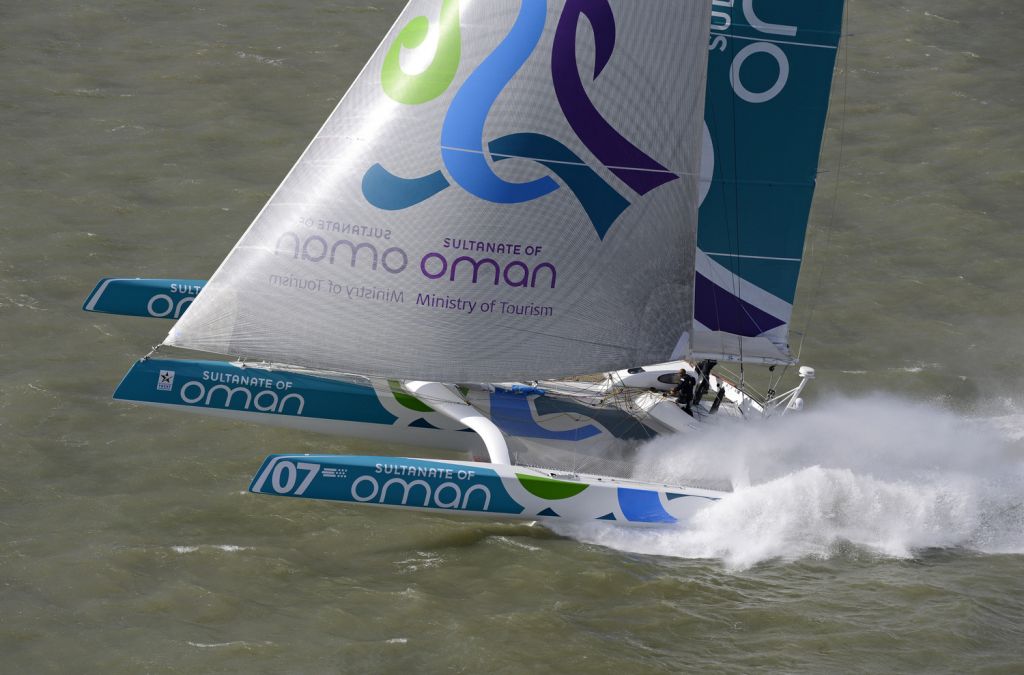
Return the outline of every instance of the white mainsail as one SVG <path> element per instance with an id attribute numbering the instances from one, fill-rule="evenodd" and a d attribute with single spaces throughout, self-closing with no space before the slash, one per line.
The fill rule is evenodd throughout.
<path id="1" fill-rule="evenodd" d="M 550 377 L 662 361 L 686 348 L 692 320 L 695 235 L 710 9 L 707 0 L 413 0 L 315 138 L 165 343 L 175 346 L 334 371 L 455 382 Z"/>

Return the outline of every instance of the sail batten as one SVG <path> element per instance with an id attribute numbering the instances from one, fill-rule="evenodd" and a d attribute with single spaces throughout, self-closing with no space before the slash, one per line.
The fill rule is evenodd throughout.
<path id="1" fill-rule="evenodd" d="M 710 7 L 704 0 L 490 0 L 413 0 L 288 176 L 165 342 L 176 346 L 335 371 L 450 382 L 555 377 L 662 361 L 679 351 L 680 336 L 691 332 L 698 194 Z M 428 21 L 436 22 L 437 43 L 425 44 Z"/>

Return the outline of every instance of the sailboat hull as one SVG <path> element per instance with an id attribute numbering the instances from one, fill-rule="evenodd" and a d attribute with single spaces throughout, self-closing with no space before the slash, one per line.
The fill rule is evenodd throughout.
<path id="1" fill-rule="evenodd" d="M 206 284 L 206 280 L 183 279 L 121 278 L 105 277 L 100 280 L 85 300 L 82 307 L 84 311 L 138 317 L 176 319 L 180 318 L 196 298 Z"/>
<path id="2" fill-rule="evenodd" d="M 316 455 L 271 455 L 266 459 L 248 488 L 255 493 L 433 512 L 482 516 L 494 518 L 540 520 L 546 522 L 572 522 L 611 521 L 628 525 L 656 526 L 685 525 L 696 513 L 728 494 L 719 491 L 644 483 L 603 477 L 561 473 L 525 467 L 466 462 L 425 460 L 402 457 L 371 457 Z"/>
<path id="3" fill-rule="evenodd" d="M 473 458 L 486 459 L 489 454 L 481 437 L 456 418 L 444 413 L 439 401 L 411 395 L 398 381 L 378 380 L 349 381 L 298 372 L 219 361 L 145 358 L 135 363 L 117 387 L 113 399 L 319 433 L 369 440 L 387 446 L 402 445 L 466 452 Z M 480 409 L 515 444 L 518 451 L 528 462 L 549 465 L 550 456 L 533 454 L 540 451 L 582 453 L 588 457 L 613 458 L 666 430 L 652 428 L 615 407 L 586 405 L 576 400 L 547 395 L 541 390 L 522 392 L 496 385 L 489 390 L 466 391 L 467 400 Z"/>
<path id="4" fill-rule="evenodd" d="M 115 390 L 114 399 L 244 421 L 351 438 L 361 438 L 389 446 L 404 445 L 467 452 L 474 456 L 487 456 L 479 436 L 400 390 L 397 383 L 377 382 L 362 384 L 297 373 L 216 361 L 144 359 L 135 363 Z"/>

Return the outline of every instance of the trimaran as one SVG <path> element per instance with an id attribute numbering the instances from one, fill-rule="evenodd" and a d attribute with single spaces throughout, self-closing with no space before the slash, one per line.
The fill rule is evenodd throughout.
<path id="1" fill-rule="evenodd" d="M 130 368 L 114 398 L 394 444 L 468 451 L 474 462 L 376 456 L 271 455 L 249 486 L 252 492 L 403 508 L 522 518 L 650 524 L 678 523 L 728 492 L 709 485 L 667 485 L 633 478 L 629 464 L 639 444 L 658 435 L 691 432 L 723 416 L 760 416 L 801 407 L 800 392 L 814 371 L 802 367 L 799 387 L 763 398 L 709 368 L 711 361 L 791 365 L 789 327 L 840 31 L 843 0 L 412 0 L 302 156 L 210 280 L 103 278 L 85 302 L 85 310 L 178 319 L 163 345 L 232 356 L 235 362 L 146 357 Z M 683 410 L 671 394 L 683 371 L 695 377 L 703 398 Z"/>

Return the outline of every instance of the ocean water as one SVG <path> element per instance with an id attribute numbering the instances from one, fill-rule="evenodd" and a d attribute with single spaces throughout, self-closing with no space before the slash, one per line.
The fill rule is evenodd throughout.
<path id="1" fill-rule="evenodd" d="M 688 443 L 663 438 L 644 448 L 642 470 L 650 475 L 727 469 L 739 489 L 680 530 L 635 532 L 606 526 L 563 530 L 257 497 L 244 488 L 267 452 L 386 452 L 359 441 L 302 434 L 113 403 L 109 394 L 130 363 L 160 341 L 169 323 L 81 313 L 81 301 L 100 276 L 209 276 L 300 153 L 405 3 L 175 2 L 0 2 L 0 425 L 0 672 L 475 672 L 1024 672 L 1024 505 L 1024 265 L 1024 128 L 1021 124 L 1024 10 L 1004 2 L 850 0 L 796 320 L 804 362 L 818 369 L 804 413 L 756 425 L 722 428 Z"/>

